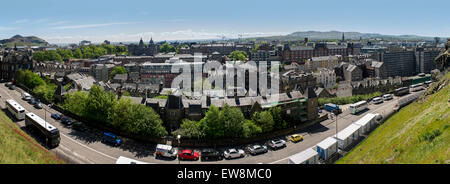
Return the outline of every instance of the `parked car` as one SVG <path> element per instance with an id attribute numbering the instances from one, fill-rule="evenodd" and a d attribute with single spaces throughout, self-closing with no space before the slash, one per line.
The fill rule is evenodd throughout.
<path id="1" fill-rule="evenodd" d="M 108 132 L 104 132 L 102 138 L 102 142 L 112 144 L 115 146 L 119 146 L 122 142 L 122 140 L 116 135 L 112 133 Z"/>
<path id="2" fill-rule="evenodd" d="M 80 122 L 73 122 L 72 127 L 72 129 L 82 132 L 83 132 L 87 131 L 87 127 L 85 126 Z"/>
<path id="3" fill-rule="evenodd" d="M 10 85 L 9 88 L 10 90 L 14 90 L 15 88 L 15 86 L 14 85 Z"/>
<path id="4" fill-rule="evenodd" d="M 233 148 L 229 149 L 228 149 L 224 151 L 224 158 L 230 159 L 233 158 L 241 158 L 245 156 L 245 154 L 244 150 L 240 149 L 236 149 Z"/>
<path id="5" fill-rule="evenodd" d="M 386 94 L 384 95 L 383 96 L 383 100 L 392 100 L 393 99 L 393 95 L 391 94 Z"/>
<path id="6" fill-rule="evenodd" d="M 10 85 L 13 85 L 9 82 L 6 82 L 5 85 L 5 87 L 10 87 Z"/>
<path id="7" fill-rule="evenodd" d="M 201 155 L 201 159 L 204 160 L 221 160 L 223 159 L 224 155 L 223 153 L 213 149 L 203 149 L 200 155 Z"/>
<path id="8" fill-rule="evenodd" d="M 31 99 L 31 95 L 28 93 L 24 92 L 23 94 L 22 92 L 22 99 L 26 101 L 29 101 Z"/>
<path id="9" fill-rule="evenodd" d="M 198 160 L 199 158 L 199 153 L 196 152 L 192 150 L 190 150 L 186 149 L 188 150 L 183 150 L 179 152 L 178 157 L 178 159 L 183 160 Z"/>
<path id="10" fill-rule="evenodd" d="M 258 144 L 254 144 L 256 145 L 252 145 L 248 147 L 247 148 L 248 152 L 253 155 L 264 153 L 267 153 L 268 151 L 267 147 L 265 146 L 260 145 Z"/>
<path id="11" fill-rule="evenodd" d="M 42 109 L 43 108 L 41 103 L 40 102 L 36 102 L 34 105 L 34 107 L 38 109 Z"/>
<path id="12" fill-rule="evenodd" d="M 51 114 L 51 118 L 52 118 L 56 120 L 60 120 L 61 119 L 61 115 L 57 113 L 53 113 L 55 114 Z"/>
<path id="13" fill-rule="evenodd" d="M 29 98 L 31 99 L 28 101 L 31 105 L 33 105 L 37 102 L 36 101 L 34 98 Z"/>
<path id="14" fill-rule="evenodd" d="M 176 159 L 177 155 L 177 150 L 171 146 L 170 145 L 158 144 L 156 148 L 156 153 L 155 151 L 156 157 L 161 157 L 159 156 L 171 158 L 173 159 Z"/>
<path id="15" fill-rule="evenodd" d="M 64 116 L 62 117 L 61 118 L 61 122 L 64 124 L 69 126 L 73 124 L 73 123 L 68 117 Z"/>
<path id="16" fill-rule="evenodd" d="M 373 98 L 373 102 L 374 104 L 378 104 L 383 103 L 383 98 L 379 97 L 375 97 L 377 98 Z"/>
<path id="17" fill-rule="evenodd" d="M 295 134 L 290 136 L 290 141 L 293 142 L 298 142 L 303 140 L 303 137 L 302 136 L 298 134 Z"/>
<path id="18" fill-rule="evenodd" d="M 269 147 L 273 150 L 286 147 L 286 143 L 285 141 L 280 139 L 275 139 L 277 140 L 273 140 L 269 141 L 268 146 L 269 144 Z"/>

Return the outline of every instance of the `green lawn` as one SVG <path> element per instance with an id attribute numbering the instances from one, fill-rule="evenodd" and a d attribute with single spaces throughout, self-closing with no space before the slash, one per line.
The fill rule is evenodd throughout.
<path id="1" fill-rule="evenodd" d="M 55 154 L 47 150 L 38 143 L 31 137 L 21 130 L 16 124 L 12 122 L 6 114 L 2 111 L 0 111 L 0 164 L 61 164 L 65 162 L 57 158 Z"/>
<path id="2" fill-rule="evenodd" d="M 336 163 L 341 164 L 397 164 L 402 163 L 413 164 L 450 163 L 450 122 L 449 118 L 450 114 L 450 85 L 447 85 L 436 93 L 405 107 L 391 117 L 374 131 L 362 142 Z M 448 83 L 450 80 L 450 72 L 444 77 Z"/>

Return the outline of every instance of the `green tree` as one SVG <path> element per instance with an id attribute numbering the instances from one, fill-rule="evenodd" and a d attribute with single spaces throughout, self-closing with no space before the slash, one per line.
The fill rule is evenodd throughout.
<path id="1" fill-rule="evenodd" d="M 235 107 L 230 107 L 230 106 L 226 104 L 220 113 L 220 122 L 222 122 L 224 127 L 224 132 L 227 137 L 232 137 L 236 138 L 237 137 L 241 137 L 243 132 L 243 126 L 245 122 L 245 120 L 244 116 L 241 111 L 241 110 Z"/>
<path id="2" fill-rule="evenodd" d="M 252 137 L 262 132 L 262 129 L 252 121 L 250 120 L 245 120 L 245 122 L 243 126 L 243 134 L 242 134 L 244 138 Z"/>
<path id="3" fill-rule="evenodd" d="M 176 131 L 172 132 L 172 133 L 174 136 L 179 135 L 186 138 L 195 138 L 199 139 L 204 137 L 205 135 L 201 128 L 201 123 L 197 121 L 193 121 L 188 119 L 184 119 L 182 124 L 180 125 L 180 129 L 179 129 Z"/>
<path id="4" fill-rule="evenodd" d="M 82 91 L 78 91 L 70 93 L 69 93 L 66 95 L 65 96 L 64 104 L 63 105 L 64 109 L 73 113 L 79 116 L 83 116 L 85 113 L 86 103 L 88 100 L 88 95 L 86 92 Z"/>
<path id="5" fill-rule="evenodd" d="M 162 44 L 160 48 L 160 52 L 168 53 L 169 52 L 176 52 L 175 46 L 174 48 L 172 45 L 171 45 L 167 43 L 163 43 L 165 44 Z"/>
<path id="6" fill-rule="evenodd" d="M 116 66 L 118 67 L 114 67 L 110 75 L 111 80 L 113 78 L 115 78 L 113 77 L 117 74 L 126 74 L 126 69 L 122 66 Z"/>
<path id="7" fill-rule="evenodd" d="M 230 53 L 229 58 L 233 60 L 234 61 L 245 61 L 247 57 L 247 54 L 243 51 L 232 51 L 234 52 Z"/>
<path id="8" fill-rule="evenodd" d="M 44 80 L 36 74 L 29 70 L 19 70 L 18 73 L 17 82 L 24 85 L 31 90 L 38 86 L 44 85 L 46 84 Z"/>
<path id="9" fill-rule="evenodd" d="M 86 102 L 86 107 L 84 116 L 88 118 L 89 119 L 104 123 L 110 124 L 108 117 L 109 117 L 116 102 L 116 99 L 114 94 L 109 92 L 104 91 L 100 86 L 94 85 L 93 85 L 90 90 L 89 92 L 88 99 Z"/>
<path id="10" fill-rule="evenodd" d="M 272 116 L 270 112 L 268 111 L 263 111 L 261 112 L 257 112 L 253 115 L 252 119 L 255 123 L 257 125 L 262 128 L 262 132 L 269 132 L 273 130 L 274 125 L 274 121 Z"/>
<path id="11" fill-rule="evenodd" d="M 206 137 L 208 138 L 212 138 L 214 139 L 224 137 L 224 125 L 225 124 L 220 121 L 220 112 L 219 108 L 218 108 L 213 105 L 211 105 L 206 113 L 205 117 L 201 119 L 200 123 L 203 131 L 204 132 Z"/>
<path id="12" fill-rule="evenodd" d="M 76 48 L 73 54 L 74 57 L 78 59 L 81 59 L 83 56 L 83 54 L 80 48 Z"/>
<path id="13" fill-rule="evenodd" d="M 273 118 L 274 122 L 274 129 L 279 130 L 287 127 L 287 123 L 282 117 L 281 111 L 281 107 L 277 106 L 278 107 L 273 107 L 269 109 L 269 111 Z"/>

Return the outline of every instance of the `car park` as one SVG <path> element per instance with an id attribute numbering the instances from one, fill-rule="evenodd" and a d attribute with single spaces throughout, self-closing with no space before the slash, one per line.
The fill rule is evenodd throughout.
<path id="1" fill-rule="evenodd" d="M 228 159 L 235 158 L 241 158 L 245 156 L 245 154 L 244 150 L 240 149 L 231 148 L 224 151 L 224 158 Z"/>
<path id="2" fill-rule="evenodd" d="M 219 152 L 219 151 L 213 149 L 207 148 L 208 149 L 203 149 L 201 152 L 200 157 L 201 155 L 201 160 L 222 160 L 224 156 L 223 152 Z"/>
<path id="3" fill-rule="evenodd" d="M 303 137 L 302 136 L 298 134 L 293 134 L 295 135 L 291 135 L 289 139 L 290 139 L 291 142 L 298 142 L 303 140 Z"/>
<path id="4" fill-rule="evenodd" d="M 60 120 L 61 119 L 61 115 L 57 113 L 53 113 L 55 114 L 51 114 L 51 118 L 52 118 L 56 120 Z"/>
<path id="5" fill-rule="evenodd" d="M 61 117 L 61 122 L 64 124 L 69 126 L 73 124 L 73 123 L 68 117 L 64 116 Z"/>
<path id="6" fill-rule="evenodd" d="M 285 141 L 281 139 L 275 139 L 277 140 L 273 140 L 269 141 L 268 146 L 269 144 L 269 147 L 273 150 L 286 147 L 286 141 Z"/>
<path id="7" fill-rule="evenodd" d="M 102 138 L 102 142 L 111 144 L 115 146 L 119 146 L 122 142 L 122 140 L 116 135 L 112 133 L 108 132 L 104 132 Z"/>
<path id="8" fill-rule="evenodd" d="M 179 152 L 178 157 L 179 160 L 198 160 L 199 158 L 199 153 L 192 150 L 186 149 L 187 150 L 183 150 Z"/>
<path id="9" fill-rule="evenodd" d="M 170 145 L 158 144 L 156 148 L 155 154 L 157 158 L 160 157 L 165 157 L 175 159 L 177 156 L 177 150 L 171 146 Z"/>
<path id="10" fill-rule="evenodd" d="M 258 145 L 260 144 L 257 144 L 249 146 L 248 145 L 247 149 L 250 154 L 255 155 L 263 153 L 267 153 L 268 151 L 267 147 L 266 146 Z"/>

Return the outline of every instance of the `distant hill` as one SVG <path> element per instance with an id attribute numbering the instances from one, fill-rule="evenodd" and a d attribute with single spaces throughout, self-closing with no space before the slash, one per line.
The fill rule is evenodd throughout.
<path id="1" fill-rule="evenodd" d="M 389 118 L 375 130 L 363 141 L 336 163 L 344 164 L 398 164 L 402 163 L 411 164 L 430 164 L 435 163 L 446 164 L 450 163 L 450 102 L 450 72 L 448 72 L 441 80 L 433 83 L 419 100 L 403 108 L 398 112 Z"/>
<path id="2" fill-rule="evenodd" d="M 1 44 L 8 47 L 12 47 L 16 44 L 18 46 L 48 46 L 49 44 L 48 42 L 42 39 L 35 36 L 32 36 L 24 37 L 20 35 L 16 35 L 8 39 L 0 40 L 0 44 Z"/>
<path id="3" fill-rule="evenodd" d="M 414 41 L 418 40 L 429 41 L 434 40 L 434 37 L 430 37 L 414 35 L 384 35 L 376 33 L 369 33 L 351 32 L 329 31 L 324 32 L 316 31 L 306 31 L 302 32 L 295 32 L 287 35 L 281 36 L 257 37 L 259 38 L 248 38 L 251 40 L 279 40 L 284 41 L 303 40 L 304 38 L 308 38 L 308 40 L 341 40 L 343 33 L 346 39 L 356 40 L 363 39 L 372 39 L 395 40 L 414 40 Z"/>

